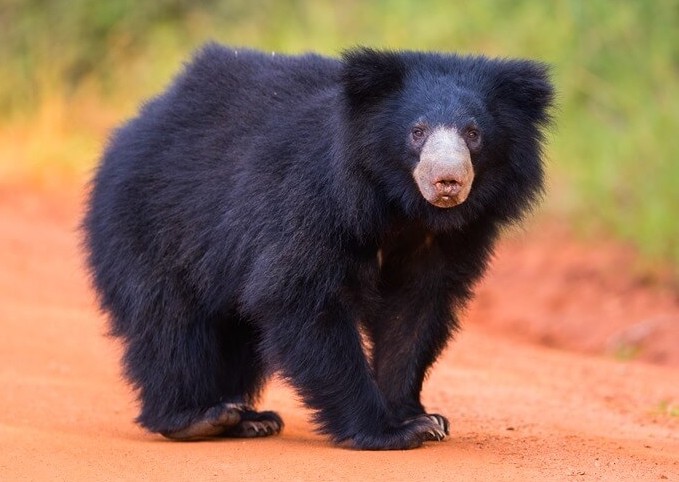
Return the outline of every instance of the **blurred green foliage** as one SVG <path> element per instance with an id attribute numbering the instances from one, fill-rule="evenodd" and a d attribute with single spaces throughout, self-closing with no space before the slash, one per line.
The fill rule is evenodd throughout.
<path id="1" fill-rule="evenodd" d="M 554 78 L 559 92 L 556 128 L 550 138 L 549 157 L 552 189 L 549 198 L 549 209 L 566 213 L 580 226 L 603 227 L 634 243 L 652 259 L 670 260 L 679 267 L 679 223 L 674 218 L 679 198 L 679 0 L 560 0 L 541 2 L 534 0 L 477 0 L 473 2 L 440 0 L 315 1 L 275 0 L 108 0 L 0 0 L 0 86 L 1 142 L 18 136 L 8 133 L 23 132 L 24 143 L 14 149 L 0 149 L 1 163 L 23 162 L 32 170 L 47 171 L 61 164 L 91 169 L 106 131 L 134 111 L 137 104 L 164 86 L 191 50 L 210 38 L 229 44 L 287 52 L 311 50 L 332 54 L 357 44 L 389 48 L 440 50 L 541 59 L 553 65 Z"/>

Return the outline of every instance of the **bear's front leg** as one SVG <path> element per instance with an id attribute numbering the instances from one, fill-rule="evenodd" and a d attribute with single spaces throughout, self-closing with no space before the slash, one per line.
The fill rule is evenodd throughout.
<path id="1" fill-rule="evenodd" d="M 385 307 L 380 316 L 372 319 L 369 330 L 373 346 L 373 366 L 377 383 L 386 400 L 389 412 L 395 421 L 428 418 L 437 423 L 445 435 L 449 435 L 449 422 L 443 415 L 426 413 L 420 399 L 423 382 L 427 372 L 443 349 L 457 323 L 445 294 L 428 291 L 425 297 L 417 298 L 417 292 L 402 291 L 387 298 Z M 427 440 L 440 440 L 444 437 L 434 436 Z"/>
<path id="2" fill-rule="evenodd" d="M 272 311 L 270 320 L 278 318 L 266 327 L 263 348 L 266 356 L 280 368 L 284 376 L 289 379 L 307 405 L 315 411 L 314 419 L 320 426 L 320 431 L 330 436 L 334 442 L 359 449 L 379 450 L 416 448 L 424 441 L 445 436 L 441 427 L 435 420 L 426 417 L 395 421 L 388 413 L 387 404 L 374 379 L 361 345 L 360 336 L 355 322 L 341 303 L 327 303 L 318 312 L 306 314 L 300 313 L 283 317 Z"/>
<path id="3" fill-rule="evenodd" d="M 414 226 L 395 232 L 384 244 L 379 254 L 379 284 L 380 304 L 369 309 L 364 322 L 373 345 L 372 356 L 373 369 L 379 387 L 385 398 L 391 415 L 395 421 L 425 418 L 435 421 L 447 436 L 450 424 L 444 416 L 436 414 L 427 414 L 420 400 L 420 394 L 426 373 L 444 348 L 458 324 L 453 308 L 454 300 L 465 293 L 466 286 L 459 283 L 460 277 L 450 263 L 451 257 L 446 248 L 455 247 L 455 240 L 447 239 L 443 248 L 436 236 Z"/>

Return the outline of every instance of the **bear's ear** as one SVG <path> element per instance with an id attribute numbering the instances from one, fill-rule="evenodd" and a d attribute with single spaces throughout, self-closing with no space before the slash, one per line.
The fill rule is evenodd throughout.
<path id="1" fill-rule="evenodd" d="M 549 67 L 543 63 L 525 60 L 511 60 L 509 61 L 500 61 L 496 66 L 496 74 L 491 89 L 491 95 L 497 105 L 510 107 L 510 111 L 521 114 L 523 118 L 536 125 L 548 125 L 551 121 L 551 109 L 553 105 L 555 95 L 553 86 L 550 80 L 550 74 Z"/>
<path id="2" fill-rule="evenodd" d="M 395 52 L 379 51 L 368 48 L 358 48 L 343 52 L 344 66 L 342 72 L 342 81 L 345 94 L 351 106 L 355 108 L 372 105 L 402 87 L 406 71 L 406 65 L 401 55 Z"/>

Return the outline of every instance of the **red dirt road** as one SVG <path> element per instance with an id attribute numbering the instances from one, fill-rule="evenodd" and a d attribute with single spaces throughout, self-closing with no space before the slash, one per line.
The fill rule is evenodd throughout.
<path id="1" fill-rule="evenodd" d="M 270 439 L 175 443 L 143 432 L 131 422 L 136 412 L 132 393 L 119 376 L 117 344 L 104 336 L 105 320 L 97 311 L 83 271 L 76 230 L 79 214 L 76 191 L 70 200 L 4 189 L 0 198 L 0 480 L 321 480 L 679 480 L 679 363 L 675 362 L 679 348 L 674 330 L 679 323 L 679 303 L 669 291 L 641 285 L 625 274 L 625 256 L 601 259 L 578 246 L 536 230 L 504 244 L 493 269 L 465 320 L 464 328 L 435 367 L 425 386 L 424 397 L 428 409 L 448 415 L 453 425 L 448 440 L 408 452 L 359 452 L 336 448 L 312 432 L 307 411 L 296 402 L 293 392 L 278 381 L 270 386 L 262 406 L 278 410 L 287 423 L 282 435 Z M 615 361 L 610 354 L 631 344 L 641 358 L 666 365 Z M 562 351 L 526 342 L 532 339 L 580 351 Z M 609 262 L 618 270 L 606 270 Z"/>

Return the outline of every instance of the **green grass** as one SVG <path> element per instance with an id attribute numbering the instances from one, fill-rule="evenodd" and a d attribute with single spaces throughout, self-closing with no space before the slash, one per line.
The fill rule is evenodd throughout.
<path id="1" fill-rule="evenodd" d="M 164 87 L 188 53 L 207 39 L 286 52 L 317 51 L 334 54 L 357 43 L 386 48 L 428 49 L 541 59 L 553 65 L 559 105 L 548 152 L 552 188 L 547 204 L 548 212 L 566 213 L 576 226 L 592 230 L 604 229 L 634 243 L 649 260 L 666 260 L 679 272 L 679 223 L 674 219 L 679 197 L 679 0 L 560 0 L 542 3 L 536 0 L 417 1 L 362 1 L 180 0 L 94 2 L 90 0 L 3 0 L 0 4 L 0 59 L 3 68 L 0 85 L 0 174 L 5 179 L 30 178 L 42 183 L 58 183 L 62 177 L 83 175 L 93 164 L 110 127 L 132 114 L 139 102 Z"/>
<path id="2" fill-rule="evenodd" d="M 679 417 L 679 407 L 676 403 L 672 403 L 668 400 L 661 400 L 658 404 L 654 412 L 658 414 L 663 416 L 674 417 Z"/>

